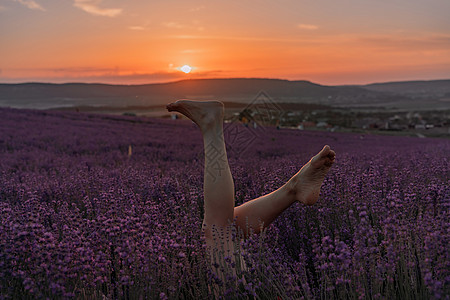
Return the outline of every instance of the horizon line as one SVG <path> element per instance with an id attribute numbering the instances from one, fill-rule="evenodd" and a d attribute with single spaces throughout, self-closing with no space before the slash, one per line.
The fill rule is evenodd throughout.
<path id="1" fill-rule="evenodd" d="M 188 81 L 228 80 L 272 80 L 276 81 L 297 82 L 306 82 L 318 85 L 325 86 L 362 86 L 379 84 L 383 84 L 413 82 L 447 81 L 450 80 L 450 78 L 430 79 L 399 80 L 389 81 L 380 81 L 363 84 L 354 84 L 350 83 L 346 84 L 338 84 L 334 85 L 326 84 L 315 82 L 305 79 L 300 79 L 296 80 L 279 78 L 269 77 L 214 77 L 212 78 L 192 78 L 172 80 L 159 82 L 136 84 L 116 83 L 94 82 L 73 81 L 61 82 L 59 83 L 47 81 L 33 81 L 11 82 L 1 82 L 0 80 L 0 85 L 14 85 L 37 84 L 60 85 L 78 84 L 91 85 L 123 86 L 137 86 L 156 85 L 169 84 Z"/>

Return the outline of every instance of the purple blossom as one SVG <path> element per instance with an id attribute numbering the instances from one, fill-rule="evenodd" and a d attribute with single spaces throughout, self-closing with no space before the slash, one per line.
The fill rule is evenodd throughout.
<path id="1" fill-rule="evenodd" d="M 223 295 L 230 298 L 312 299 L 327 298 L 445 298 L 449 295 L 450 275 L 448 209 L 450 205 L 450 173 L 448 158 L 450 143 L 447 139 L 425 139 L 368 135 L 362 141 L 357 134 L 267 129 L 266 135 L 254 141 L 252 147 L 238 157 L 231 152 L 229 158 L 236 189 L 237 205 L 272 191 L 283 184 L 324 144 L 332 144 L 338 155 L 337 162 L 323 183 L 319 202 L 313 207 L 295 205 L 286 210 L 264 234 L 238 241 L 237 233 L 233 233 L 240 247 L 216 266 L 229 270 L 223 279 L 211 269 L 201 232 L 203 201 L 203 170 L 199 166 L 199 156 L 202 152 L 202 138 L 189 122 L 126 117 L 7 109 L 0 110 L 0 298 L 79 298 L 86 294 L 108 298 L 186 298 L 209 299 L 215 294 L 210 282 L 218 282 Z M 234 257 L 244 257 L 245 267 Z M 133 156 L 128 155 L 129 145 L 133 145 Z"/>

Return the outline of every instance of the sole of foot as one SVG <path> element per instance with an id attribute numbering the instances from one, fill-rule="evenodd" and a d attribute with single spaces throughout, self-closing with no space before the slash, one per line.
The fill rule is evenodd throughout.
<path id="1" fill-rule="evenodd" d="M 224 106 L 222 102 L 218 101 L 203 101 L 183 100 L 179 100 L 175 102 L 168 104 L 166 107 L 169 112 L 175 111 L 182 114 L 191 120 L 195 123 L 202 129 L 206 129 L 209 127 L 219 123 L 222 124 L 223 120 Z"/>
<path id="2" fill-rule="evenodd" d="M 306 205 L 312 205 L 316 203 L 320 194 L 320 189 L 324 179 L 335 160 L 336 154 L 327 144 L 326 146 L 306 164 L 301 169 L 297 174 L 292 177 L 288 183 L 288 187 L 291 194 L 294 194 L 295 200 Z"/>

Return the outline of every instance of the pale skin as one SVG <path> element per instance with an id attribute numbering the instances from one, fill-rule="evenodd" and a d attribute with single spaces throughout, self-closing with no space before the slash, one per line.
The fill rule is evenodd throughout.
<path id="1" fill-rule="evenodd" d="M 223 123 L 224 107 L 221 101 L 200 101 L 180 100 L 167 105 L 168 111 L 175 111 L 184 115 L 197 124 L 201 131 L 203 136 L 205 155 L 204 198 L 204 215 L 203 226 L 207 245 L 214 245 L 211 228 L 215 227 L 224 230 L 236 219 L 235 225 L 245 233 L 248 225 L 254 233 L 258 233 L 269 225 L 286 209 L 297 202 L 307 205 L 314 205 L 319 198 L 320 188 L 325 177 L 335 160 L 335 152 L 327 145 L 295 174 L 289 181 L 278 189 L 268 194 L 247 202 L 235 208 L 234 184 L 228 163 L 223 132 Z"/>
<path id="2" fill-rule="evenodd" d="M 246 263 L 242 256 L 242 249 L 233 240 L 231 230 L 233 224 L 246 238 L 250 232 L 259 233 L 272 223 L 282 212 L 295 203 L 299 202 L 305 205 L 312 205 L 316 203 L 319 197 L 321 185 L 327 173 L 335 160 L 335 152 L 327 145 L 305 165 L 286 183 L 275 191 L 235 207 L 234 183 L 230 170 L 227 157 L 223 131 L 223 122 L 224 108 L 223 103 L 216 101 L 196 101 L 180 100 L 167 105 L 167 110 L 181 113 L 197 124 L 202 133 L 204 144 L 205 161 L 204 184 L 204 216 L 202 229 L 204 233 L 209 257 L 213 270 L 221 281 L 230 283 L 230 274 L 235 281 L 238 277 L 246 283 L 244 276 L 240 275 L 238 269 L 246 270 Z M 218 298 L 223 291 L 223 287 L 213 284 L 210 291 Z M 240 268 L 228 268 L 224 262 L 227 256 Z"/>

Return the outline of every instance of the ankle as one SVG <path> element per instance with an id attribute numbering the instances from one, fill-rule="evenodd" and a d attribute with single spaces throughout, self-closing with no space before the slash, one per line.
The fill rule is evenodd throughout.
<path id="1" fill-rule="evenodd" d="M 223 130 L 223 126 L 222 121 L 221 121 L 213 120 L 215 121 L 208 122 L 204 122 L 200 128 L 202 132 L 205 137 L 211 135 L 216 137 L 218 136 L 222 136 Z"/>
<path id="2" fill-rule="evenodd" d="M 298 193 L 298 188 L 297 184 L 298 178 L 295 176 L 294 176 L 285 184 L 284 188 L 286 193 L 288 197 L 295 199 Z"/>

